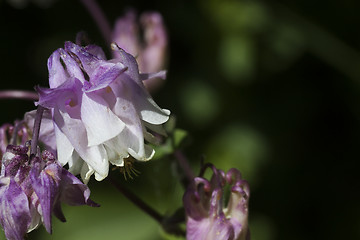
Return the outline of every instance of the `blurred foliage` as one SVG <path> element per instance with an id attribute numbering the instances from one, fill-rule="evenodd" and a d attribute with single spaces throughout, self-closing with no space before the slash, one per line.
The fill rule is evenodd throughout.
<path id="1" fill-rule="evenodd" d="M 251 188 L 250 213 L 250 227 L 253 240 L 296 239 L 360 239 L 358 216 L 360 212 L 358 192 L 360 188 L 358 152 L 360 131 L 359 87 L 360 79 L 360 36 L 356 27 L 360 20 L 358 12 L 360 3 L 352 1 L 280 1 L 238 0 L 157 1 L 131 0 L 117 1 L 99 1 L 111 23 L 130 5 L 139 11 L 156 10 L 163 14 L 170 35 L 168 78 L 162 88 L 153 95 L 159 106 L 171 110 L 176 119 L 167 126 L 171 137 L 157 148 L 156 160 L 137 164 L 140 176 L 125 182 L 117 170 L 110 173 L 161 213 L 170 215 L 180 207 L 183 189 L 179 181 L 180 173 L 172 153 L 175 145 L 183 148 L 197 173 L 202 158 L 226 170 L 232 167 L 238 168 L 249 181 Z M 46 9 L 30 3 L 23 9 L 12 8 L 5 0 L 0 2 L 2 88 L 32 89 L 35 84 L 47 86 L 46 59 L 67 40 L 73 40 L 80 29 L 86 31 L 93 41 L 107 49 L 99 32 L 90 16 L 78 1 L 59 0 Z M 97 209 L 86 207 L 64 207 L 68 222 L 63 224 L 54 219 L 54 233 L 50 238 L 43 228 L 30 234 L 29 239 L 170 239 L 151 218 L 137 209 L 106 182 L 91 181 L 92 198 L 103 206 Z M 16 118 L 22 118 L 24 112 L 34 108 L 33 104 L 20 101 L 4 101 L 1 122 L 11 122 Z"/>

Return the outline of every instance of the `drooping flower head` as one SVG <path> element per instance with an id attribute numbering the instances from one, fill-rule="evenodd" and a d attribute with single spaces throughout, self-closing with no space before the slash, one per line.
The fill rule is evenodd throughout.
<path id="1" fill-rule="evenodd" d="M 241 178 L 240 172 L 236 169 L 230 169 L 226 174 L 221 170 L 217 169 L 212 165 L 213 174 L 210 181 L 202 177 L 196 177 L 189 186 L 183 197 L 183 201 L 187 218 L 187 240 L 249 240 L 250 236 L 248 228 L 248 205 L 250 192 L 248 183 Z M 225 195 L 224 190 L 226 185 L 230 185 L 231 192 L 227 203 L 224 207 Z"/>
<path id="2" fill-rule="evenodd" d="M 96 180 L 102 180 L 108 175 L 109 162 L 117 166 L 124 166 L 124 159 L 130 156 L 141 161 L 146 161 L 152 158 L 154 151 L 146 142 L 152 143 L 155 139 L 151 132 L 164 133 L 161 125 L 168 120 L 170 112 L 159 107 L 153 100 L 145 88 L 142 81 L 154 77 L 165 77 L 163 72 L 152 74 L 140 74 L 135 58 L 113 44 L 113 49 L 118 52 L 119 58 L 107 60 L 100 47 L 93 45 L 82 47 L 71 42 L 66 42 L 65 47 L 57 50 L 51 55 L 48 61 L 50 89 L 38 88 L 39 98 L 38 104 L 51 110 L 56 139 L 56 143 L 58 158 L 62 165 L 69 164 L 69 171 L 75 174 L 79 173 L 86 182 L 94 172 Z"/>
<path id="3" fill-rule="evenodd" d="M 21 145 L 17 146 L 13 145 L 9 145 L 2 159 L 2 165 L 0 177 L 0 223 L 8 240 L 22 240 L 27 232 L 31 231 L 43 224 L 48 232 L 51 233 L 51 224 L 52 226 L 51 215 L 53 214 L 62 221 L 66 221 L 61 209 L 61 201 L 71 205 L 80 205 L 99 206 L 89 199 L 90 191 L 81 181 L 66 170 L 57 162 L 54 155 L 47 151 L 42 152 L 41 157 L 28 155 L 28 146 Z"/>

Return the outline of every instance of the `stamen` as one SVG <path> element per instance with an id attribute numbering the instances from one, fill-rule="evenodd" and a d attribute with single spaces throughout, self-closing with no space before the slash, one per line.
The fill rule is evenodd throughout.
<path id="1" fill-rule="evenodd" d="M 135 162 L 134 158 L 126 158 L 128 159 L 124 159 L 124 165 L 125 166 L 119 167 L 121 175 L 122 173 L 123 175 L 125 180 L 129 179 L 127 178 L 134 179 L 133 176 L 138 176 L 140 173 L 140 171 L 139 171 L 134 168 L 134 164 Z"/>

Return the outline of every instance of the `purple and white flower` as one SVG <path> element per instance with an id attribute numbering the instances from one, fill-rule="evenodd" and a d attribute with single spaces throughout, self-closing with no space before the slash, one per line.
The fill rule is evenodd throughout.
<path id="1" fill-rule="evenodd" d="M 241 178 L 240 172 L 236 169 L 230 169 L 226 174 L 222 171 L 217 169 L 212 165 L 213 174 L 210 181 L 202 177 L 196 177 L 183 196 L 183 201 L 187 218 L 187 240 L 250 240 L 250 234 L 248 228 L 248 205 L 250 192 L 248 183 Z M 231 187 L 231 191 L 228 203 L 225 207 L 223 206 L 224 198 L 224 189 L 227 184 Z"/>
<path id="2" fill-rule="evenodd" d="M 27 232 L 31 231 L 43 224 L 50 234 L 52 230 L 52 224 L 51 215 L 53 214 L 62 221 L 66 221 L 61 208 L 61 201 L 73 206 L 80 205 L 99 206 L 89 199 L 90 193 L 89 188 L 73 175 L 59 165 L 54 155 L 47 151 L 43 152 L 41 157 L 28 157 L 28 147 L 21 145 L 19 146 L 9 145 L 1 161 L 0 188 L 0 223 L 8 240 L 22 240 Z"/>
<path id="3" fill-rule="evenodd" d="M 70 172 L 76 175 L 80 173 L 85 183 L 94 172 L 96 180 L 102 180 L 108 175 L 109 163 L 118 166 L 124 166 L 124 158 L 132 157 L 140 161 L 146 161 L 152 158 L 154 151 L 152 147 L 144 142 L 154 143 L 155 139 L 151 132 L 163 134 L 162 124 L 168 120 L 170 112 L 165 109 L 161 109 L 154 101 L 144 87 L 143 81 L 155 77 L 166 77 L 164 72 L 149 74 L 140 74 L 135 58 L 113 44 L 113 49 L 118 52 L 118 59 L 106 60 L 105 55 L 99 46 L 91 45 L 82 47 L 70 42 L 66 42 L 65 47 L 57 50 L 51 55 L 48 62 L 50 89 L 38 88 L 39 100 L 38 104 L 51 110 L 56 139 L 56 145 L 59 162 L 63 165 L 68 164 Z"/>

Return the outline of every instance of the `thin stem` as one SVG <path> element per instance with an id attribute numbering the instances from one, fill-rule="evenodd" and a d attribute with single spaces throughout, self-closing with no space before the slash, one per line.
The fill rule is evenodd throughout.
<path id="1" fill-rule="evenodd" d="M 148 214 L 150 216 L 155 220 L 162 225 L 163 223 L 164 217 L 155 210 L 152 208 L 142 200 L 135 195 L 120 184 L 110 177 L 106 178 L 110 181 L 110 183 L 116 187 L 118 191 L 119 191 L 128 199 L 138 207 Z"/>
<path id="2" fill-rule="evenodd" d="M 36 92 L 19 90 L 3 90 L 5 91 L 0 91 L 0 99 L 21 99 L 34 101 L 38 100 L 38 95 Z"/>
<path id="3" fill-rule="evenodd" d="M 37 147 L 39 135 L 41 122 L 42 118 L 43 112 L 45 108 L 39 105 L 37 109 L 36 115 L 35 118 L 33 131 L 33 135 L 31 143 L 31 149 L 30 154 L 32 155 L 36 155 L 37 151 Z"/>
<path id="4" fill-rule="evenodd" d="M 24 121 L 19 121 L 21 122 L 16 123 L 13 129 L 13 131 L 12 136 L 10 140 L 10 144 L 14 145 L 18 145 L 15 143 L 17 143 L 17 139 L 18 133 L 21 127 L 23 127 Z"/>
<path id="5" fill-rule="evenodd" d="M 180 150 L 176 150 L 174 153 L 174 155 L 177 160 L 179 165 L 183 170 L 189 182 L 193 181 L 193 180 L 195 177 L 195 175 L 192 170 L 187 159 L 184 155 Z"/>
<path id="6" fill-rule="evenodd" d="M 98 4 L 95 0 L 80 0 L 81 2 L 87 9 L 96 23 L 104 38 L 107 44 L 110 46 L 111 40 L 111 27 L 105 15 Z"/>

